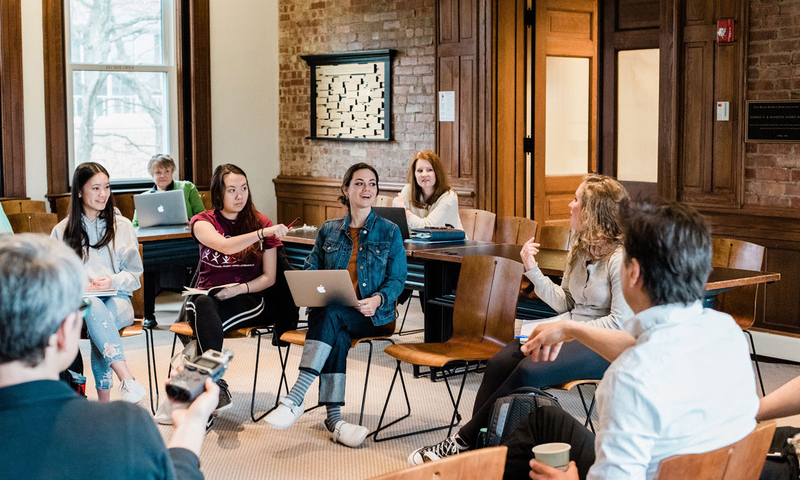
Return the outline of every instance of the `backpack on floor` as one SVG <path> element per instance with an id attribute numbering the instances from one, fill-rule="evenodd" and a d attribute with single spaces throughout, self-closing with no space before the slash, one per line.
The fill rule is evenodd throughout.
<path id="1" fill-rule="evenodd" d="M 500 398 L 495 402 L 490 415 L 486 438 L 486 446 L 497 446 L 507 439 L 516 427 L 538 408 L 544 406 L 553 406 L 562 408 L 556 397 L 549 393 L 533 387 L 523 387 L 506 396 Z"/>

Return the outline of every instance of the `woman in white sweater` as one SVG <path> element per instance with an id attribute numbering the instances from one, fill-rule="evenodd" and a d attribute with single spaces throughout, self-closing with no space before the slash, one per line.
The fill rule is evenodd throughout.
<path id="1" fill-rule="evenodd" d="M 83 260 L 90 278 L 89 291 L 117 290 L 115 295 L 89 297 L 90 304 L 85 320 L 91 341 L 91 363 L 99 401 L 109 401 L 113 379 L 112 372 L 116 373 L 121 382 L 120 389 L 123 400 L 136 404 L 145 396 L 146 390 L 134 378 L 127 365 L 122 348 L 118 330 L 132 324 L 134 319 L 133 308 L 130 299 L 132 292 L 140 287 L 139 279 L 143 271 L 142 261 L 139 255 L 137 238 L 131 222 L 115 209 L 107 170 L 101 165 L 90 161 L 77 166 L 73 176 L 69 216 L 54 227 L 51 236 L 68 244 Z"/>
<path id="2" fill-rule="evenodd" d="M 629 197 L 623 186 L 613 178 L 601 175 L 589 174 L 578 188 L 570 205 L 571 225 L 574 235 L 561 285 L 556 284 L 540 271 L 535 258 L 539 245 L 531 239 L 523 245 L 521 256 L 526 276 L 533 284 L 537 295 L 560 315 L 552 320 L 570 319 L 585 322 L 599 327 L 621 329 L 621 322 L 634 315 L 621 293 L 620 266 L 622 261 L 621 230 L 619 219 L 619 204 Z M 415 464 L 438 459 L 477 446 L 479 429 L 487 426 L 492 407 L 497 399 L 525 386 L 541 388 L 579 379 L 601 379 L 610 362 L 578 342 L 564 343 L 556 362 L 533 362 L 520 351 L 520 342 L 515 339 L 489 361 L 476 397 L 472 418 L 453 436 L 437 444 L 417 449 L 409 457 L 409 462 Z"/>
<path id="3" fill-rule="evenodd" d="M 393 201 L 393 206 L 405 208 L 409 228 L 415 228 L 450 225 L 457 229 L 463 230 L 458 211 L 458 197 L 456 192 L 450 187 L 448 179 L 440 158 L 432 150 L 423 150 L 415 154 L 407 176 L 407 183 L 401 191 Z"/>

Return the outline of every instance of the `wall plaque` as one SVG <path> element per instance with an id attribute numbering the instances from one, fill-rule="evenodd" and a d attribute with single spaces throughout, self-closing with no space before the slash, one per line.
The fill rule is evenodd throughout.
<path id="1" fill-rule="evenodd" d="M 391 140 L 391 62 L 395 50 L 375 50 L 370 51 L 301 56 L 311 67 L 310 135 L 306 138 L 315 139 L 386 141 Z"/>
<path id="2" fill-rule="evenodd" d="M 789 100 L 785 101 L 746 101 L 746 142 L 767 142 L 772 143 L 787 142 L 800 143 L 800 100 Z"/>

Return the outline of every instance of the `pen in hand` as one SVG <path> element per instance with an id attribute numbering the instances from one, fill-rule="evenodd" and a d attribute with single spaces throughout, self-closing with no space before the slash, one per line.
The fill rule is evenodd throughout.
<path id="1" fill-rule="evenodd" d="M 294 224 L 300 220 L 300 218 L 298 215 L 287 227 L 287 229 L 291 229 Z"/>

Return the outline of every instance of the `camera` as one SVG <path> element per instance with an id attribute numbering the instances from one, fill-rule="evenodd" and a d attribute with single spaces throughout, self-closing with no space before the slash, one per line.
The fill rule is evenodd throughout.
<path id="1" fill-rule="evenodd" d="M 183 370 L 170 379 L 166 387 L 167 396 L 178 402 L 191 403 L 205 390 L 205 380 L 210 377 L 215 382 L 219 380 L 225 372 L 229 362 L 233 357 L 233 352 L 229 350 L 218 351 L 214 350 L 208 350 L 186 363 Z"/>

